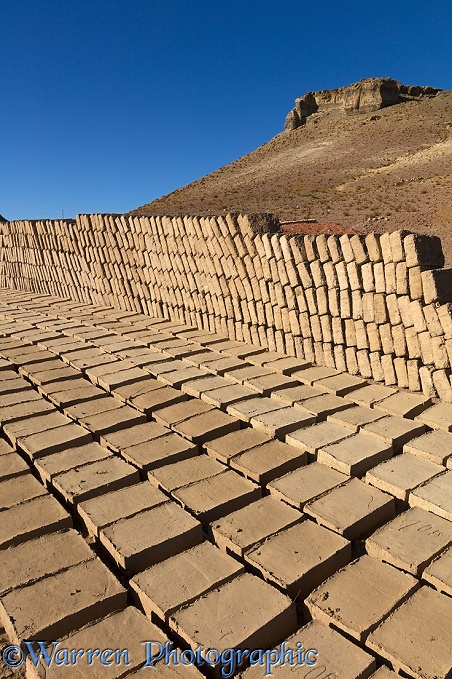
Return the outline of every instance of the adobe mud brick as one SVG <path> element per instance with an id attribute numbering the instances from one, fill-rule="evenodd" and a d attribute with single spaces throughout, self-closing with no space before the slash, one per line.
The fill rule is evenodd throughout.
<path id="1" fill-rule="evenodd" d="M 165 503 L 144 511 L 130 518 L 120 520 L 110 526 L 100 530 L 100 541 L 113 560 L 125 571 L 129 574 L 134 574 L 202 542 L 202 528 L 200 523 L 174 502 L 169 501 Z"/>
<path id="2" fill-rule="evenodd" d="M 333 488 L 349 480 L 349 477 L 320 463 L 315 462 L 298 469 L 272 481 L 268 485 L 268 489 L 271 495 L 299 509 L 303 509 L 304 505 L 308 502 L 322 495 Z"/>
<path id="3" fill-rule="evenodd" d="M 138 600 L 149 618 L 156 618 L 162 622 L 168 623 L 170 617 L 179 609 L 193 602 L 211 591 L 232 580 L 238 575 L 244 573 L 244 567 L 234 559 L 226 555 L 207 541 L 200 544 L 155 565 L 135 576 L 130 582 L 130 586 L 134 595 Z"/>
<path id="4" fill-rule="evenodd" d="M 393 454 L 392 447 L 384 443 L 356 433 L 341 441 L 324 447 L 319 450 L 317 454 L 317 461 L 350 476 L 362 476 L 368 470 L 381 462 L 390 458 Z"/>
<path id="5" fill-rule="evenodd" d="M 396 671 L 402 670 L 417 679 L 447 679 L 452 669 L 452 657 L 450 651 L 452 644 L 452 599 L 428 587 L 421 587 L 369 636 L 367 643 L 368 647 L 390 662 Z"/>
<path id="6" fill-rule="evenodd" d="M 94 559 L 95 555 L 83 538 L 73 530 L 67 530 L 41 537 L 10 548 L 2 552 L 2 569 L 0 575 L 0 596 L 13 589 L 32 583 L 50 575 L 64 570 L 73 565 Z"/>
<path id="7" fill-rule="evenodd" d="M 159 388 L 153 389 L 143 393 L 132 396 L 128 399 L 128 403 L 138 410 L 147 414 L 153 413 L 156 410 L 174 405 L 187 399 L 186 395 L 171 387 L 163 386 L 160 384 Z"/>
<path id="8" fill-rule="evenodd" d="M 389 396 L 397 393 L 396 389 L 387 386 L 376 384 L 372 384 L 367 386 L 359 388 L 348 394 L 346 398 L 351 401 L 362 406 L 372 407 L 375 404 Z"/>
<path id="9" fill-rule="evenodd" d="M 243 478 L 232 470 L 227 470 L 214 476 L 174 491 L 173 496 L 183 507 L 189 511 L 201 521 L 204 527 L 225 515 L 240 508 L 261 497 L 261 489 L 249 480 Z"/>
<path id="10" fill-rule="evenodd" d="M 412 506 L 420 507 L 438 516 L 447 519 L 452 523 L 452 469 L 443 474 L 436 476 L 422 486 L 411 492 L 409 498 L 409 504 Z"/>
<path id="11" fill-rule="evenodd" d="M 209 530 L 216 544 L 225 551 L 243 558 L 244 553 L 268 537 L 301 521 L 303 517 L 301 513 L 282 502 L 270 496 L 267 496 L 210 524 Z"/>
<path id="12" fill-rule="evenodd" d="M 352 431 L 348 428 L 333 424 L 329 422 L 323 422 L 313 426 L 301 429 L 286 436 L 286 443 L 297 448 L 305 451 L 313 456 L 317 454 L 318 450 L 328 444 L 338 442 L 352 435 Z"/>
<path id="13" fill-rule="evenodd" d="M 30 459 L 39 458 L 43 456 L 57 453 L 78 446 L 83 446 L 92 442 L 93 439 L 92 434 L 82 427 L 72 422 L 66 425 L 20 438 L 17 441 L 17 447 L 25 453 Z"/>
<path id="14" fill-rule="evenodd" d="M 441 430 L 436 430 L 432 432 L 429 432 L 410 441 L 403 446 L 403 451 L 423 458 L 438 465 L 446 465 L 447 460 L 452 458 L 452 433 Z"/>
<path id="15" fill-rule="evenodd" d="M 68 449 L 60 452 L 33 459 L 35 469 L 44 484 L 49 482 L 56 475 L 89 463 L 94 462 L 113 457 L 113 453 L 94 442 Z"/>
<path id="16" fill-rule="evenodd" d="M 452 548 L 449 548 L 431 563 L 424 571 L 422 577 L 436 589 L 449 595 L 452 596 Z"/>
<path id="17" fill-rule="evenodd" d="M 338 411 L 328 416 L 327 421 L 341 426 L 349 428 L 354 432 L 358 432 L 362 426 L 380 419 L 385 416 L 385 414 L 364 406 L 354 406 L 342 411 Z"/>
<path id="18" fill-rule="evenodd" d="M 124 449 L 150 441 L 169 434 L 170 430 L 163 426 L 154 422 L 145 422 L 123 430 L 107 433 L 100 437 L 100 444 L 107 447 L 117 453 Z"/>
<path id="19" fill-rule="evenodd" d="M 138 484 L 125 487 L 102 495 L 80 503 L 77 508 L 78 513 L 90 534 L 98 537 L 100 530 L 120 520 L 132 517 L 141 512 L 167 502 L 168 498 L 148 482 Z"/>
<path id="20" fill-rule="evenodd" d="M 255 392 L 248 388 L 240 384 L 231 384 L 233 385 L 222 386 L 222 387 L 204 391 L 200 396 L 205 402 L 223 410 L 225 410 L 229 405 L 252 398 L 255 394 Z"/>
<path id="21" fill-rule="evenodd" d="M 386 417 L 365 425 L 360 429 L 361 433 L 370 436 L 393 446 L 395 451 L 400 450 L 408 441 L 424 434 L 425 430 L 424 425 L 396 416 L 388 416 Z"/>
<path id="22" fill-rule="evenodd" d="M 183 369 L 166 372 L 158 376 L 158 380 L 167 385 L 179 390 L 185 382 L 195 379 L 200 379 L 210 374 L 207 371 L 196 368 L 184 367 Z"/>
<path id="23" fill-rule="evenodd" d="M 433 303 L 444 304 L 452 301 L 452 268 L 446 268 L 444 269 L 434 269 L 425 271 L 421 273 L 422 285 L 425 303 L 428 304 Z"/>
<path id="24" fill-rule="evenodd" d="M 47 492 L 41 483 L 29 472 L 26 474 L 0 482 L 0 511 L 10 508 L 27 501 L 47 494 Z"/>
<path id="25" fill-rule="evenodd" d="M 191 417 L 214 410 L 213 407 L 197 399 L 189 399 L 189 400 L 159 409 L 154 416 L 156 421 L 164 426 L 171 427 Z"/>
<path id="26" fill-rule="evenodd" d="M 340 371 L 334 370 L 336 369 L 320 366 L 314 366 L 312 367 L 308 367 L 296 372 L 292 373 L 292 377 L 297 380 L 307 385 L 312 386 L 316 386 L 315 383 L 320 380 L 330 377 L 338 375 Z"/>
<path id="27" fill-rule="evenodd" d="M 366 482 L 384 491 L 393 495 L 404 502 L 408 502 L 408 498 L 411 492 L 418 487 L 444 471 L 444 467 L 438 465 L 409 453 L 403 453 L 390 460 L 382 463 L 367 472 L 366 478 Z"/>
<path id="28" fill-rule="evenodd" d="M 47 384 L 44 388 L 40 388 L 40 392 L 54 404 L 65 411 L 68 407 L 90 400 L 103 397 L 105 393 L 85 380 L 79 382 L 73 379 L 74 387 L 65 388 L 63 383 L 55 383 L 55 389 L 49 389 Z"/>
<path id="29" fill-rule="evenodd" d="M 269 437 L 250 428 L 246 428 L 238 430 L 219 438 L 206 442 L 203 447 L 210 456 L 215 458 L 225 464 L 229 464 L 231 458 L 245 451 L 270 441 Z"/>
<path id="30" fill-rule="evenodd" d="M 289 356 L 284 356 L 275 360 L 270 359 L 262 362 L 263 367 L 267 368 L 268 370 L 281 372 L 282 374 L 290 376 L 295 372 L 312 366 L 308 362 Z M 267 358 L 269 353 L 264 352 L 264 355 L 260 354 L 262 360 Z M 250 362 L 255 362 L 251 360 L 254 356 L 249 358 Z"/>
<path id="31" fill-rule="evenodd" d="M 442 250 L 441 242 L 440 238 L 436 236 L 432 236 L 416 234 L 407 234 L 403 240 L 403 245 L 405 253 L 407 267 L 421 266 L 440 267 L 444 267 L 444 256 Z"/>
<path id="32" fill-rule="evenodd" d="M 345 410 L 351 407 L 351 403 L 343 398 L 333 395 L 335 394 L 325 393 L 324 394 L 303 400 L 301 403 L 295 403 L 295 407 L 314 415 L 319 421 L 324 420 L 333 413 Z"/>
<path id="33" fill-rule="evenodd" d="M 3 425 L 39 415 L 48 414 L 55 412 L 54 406 L 50 404 L 42 398 L 12 405 L 0 406 L 0 421 Z"/>
<path id="34" fill-rule="evenodd" d="M 58 428 L 71 423 L 71 420 L 55 410 L 55 411 L 49 414 L 42 414 L 22 420 L 7 423 L 2 427 L 6 436 L 15 447 L 17 439 Z"/>
<path id="35" fill-rule="evenodd" d="M 297 386 L 298 385 L 298 381 L 285 376 L 279 373 L 271 373 L 269 374 L 244 380 L 243 384 L 248 388 L 265 396 L 269 395 L 273 392 L 278 390 Z"/>
<path id="36" fill-rule="evenodd" d="M 217 389 L 225 386 L 229 386 L 230 382 L 222 377 L 210 375 L 186 381 L 181 387 L 182 391 L 192 397 L 201 398 L 201 396 L 204 392 Z"/>
<path id="37" fill-rule="evenodd" d="M 0 481 L 2 482 L 15 477 L 18 477 L 29 472 L 29 467 L 17 453 L 12 452 L 10 453 L 0 454 Z"/>
<path id="38" fill-rule="evenodd" d="M 307 598 L 306 603 L 313 617 L 328 625 L 333 625 L 361 643 L 365 641 L 370 632 L 412 593 L 420 585 L 416 579 L 388 565 L 364 555 L 332 576 Z"/>
<path id="39" fill-rule="evenodd" d="M 338 396 L 344 396 L 350 392 L 358 388 L 366 385 L 366 381 L 361 378 L 345 373 L 344 373 L 320 379 L 315 382 L 315 387 L 324 391 L 329 392 Z"/>
<path id="40" fill-rule="evenodd" d="M 232 381 L 243 384 L 247 381 L 262 377 L 280 376 L 279 374 L 264 367 L 259 365 L 248 365 L 245 367 L 229 371 L 225 373 L 225 378 Z M 255 392 L 260 390 L 254 389 Z"/>
<path id="41" fill-rule="evenodd" d="M 391 564 L 416 576 L 421 576 L 423 571 L 429 563 L 452 543 L 452 524 L 444 519 L 419 508 L 414 507 L 400 515 L 378 530 L 366 540 L 366 548 L 369 555 Z"/>
<path id="42" fill-rule="evenodd" d="M 221 411 L 215 409 L 189 418 L 172 426 L 175 432 L 195 443 L 201 443 L 208 440 L 225 435 L 240 428 L 240 421 Z"/>
<path id="43" fill-rule="evenodd" d="M 299 385 L 299 386 L 291 388 L 279 390 L 272 393 L 272 398 L 279 401 L 287 405 L 292 406 L 309 398 L 322 395 L 322 391 L 307 385 Z"/>
<path id="44" fill-rule="evenodd" d="M 258 397 L 233 404 L 227 407 L 227 412 L 232 416 L 249 423 L 252 418 L 262 414 L 268 413 L 282 408 L 281 403 L 273 399 L 265 397 Z"/>
<path id="45" fill-rule="evenodd" d="M 352 478 L 349 482 L 332 490 L 318 499 L 304 506 L 304 511 L 315 519 L 319 523 L 351 540 L 356 540 L 385 522 L 390 520 L 395 514 L 395 502 L 393 497 L 369 486 L 358 479 Z"/>
<path id="46" fill-rule="evenodd" d="M 155 486 L 169 493 L 181 488 L 216 475 L 224 471 L 225 469 L 224 465 L 208 456 L 201 454 L 193 458 L 160 467 L 148 472 L 149 481 Z"/>
<path id="47" fill-rule="evenodd" d="M 104 615 L 126 607 L 127 603 L 127 592 L 98 558 L 73 566 L 62 572 L 45 578 L 33 584 L 14 590 L 0 598 L 0 619 L 10 639 L 19 645 L 25 640 L 58 638 Z"/>
<path id="48" fill-rule="evenodd" d="M 236 649 L 273 648 L 296 629 L 296 613 L 294 604 L 284 595 L 255 576 L 246 573 L 236 577 L 231 581 L 215 589 L 174 614 L 170 618 L 170 628 L 194 650 L 201 644 L 205 649 L 214 648 L 221 653 L 226 649 Z"/>
<path id="49" fill-rule="evenodd" d="M 251 419 L 250 423 L 252 427 L 272 437 L 284 439 L 285 435 L 301 428 L 315 424 L 317 419 L 315 416 L 301 411 L 291 407 L 283 407 L 279 410 L 260 415 Z"/>
<path id="50" fill-rule="evenodd" d="M 126 460 L 144 472 L 161 466 L 175 463 L 198 455 L 198 446 L 192 443 L 175 433 L 168 434 L 149 441 L 121 449 L 121 456 Z"/>
<path id="51" fill-rule="evenodd" d="M 431 399 L 420 395 L 404 392 L 398 392 L 380 401 L 374 405 L 374 408 L 389 414 L 409 418 L 413 418 L 423 412 L 427 407 L 431 405 Z"/>
<path id="52" fill-rule="evenodd" d="M 92 415 L 80 416 L 80 423 L 88 429 L 98 436 L 102 436 L 108 433 L 116 432 L 146 422 L 146 416 L 131 407 L 126 405 Z"/>
<path id="53" fill-rule="evenodd" d="M 10 444 L 6 442 L 6 440 L 0 437 L 0 460 L 2 455 L 9 455 L 14 452 L 15 452 L 15 449 L 9 445 Z"/>
<path id="54" fill-rule="evenodd" d="M 113 399 L 110 395 L 105 394 L 95 399 L 78 403 L 74 405 L 68 406 L 65 409 L 65 413 L 74 420 L 82 421 L 85 418 L 89 416 L 110 410 L 117 410 L 120 404 L 117 399 Z"/>
<path id="55" fill-rule="evenodd" d="M 264 541 L 255 548 L 245 553 L 245 560 L 248 565 L 262 574 L 264 579 L 276 585 L 288 594 L 292 599 L 302 599 L 329 576 L 349 562 L 351 558 L 351 543 L 342 537 L 308 520 L 304 520 Z"/>
<path id="56" fill-rule="evenodd" d="M 452 431 L 452 404 L 440 402 L 425 410 L 416 417 L 417 420 L 434 429 L 440 429 L 446 431 Z"/>
<path id="57" fill-rule="evenodd" d="M 336 631 L 316 620 L 312 620 L 306 626 L 302 627 L 292 636 L 286 640 L 286 650 L 292 649 L 296 660 L 297 643 L 301 645 L 305 652 L 312 648 L 318 651 L 318 660 L 314 667 L 305 666 L 300 668 L 295 667 L 291 673 L 287 663 L 283 666 L 275 666 L 272 670 L 276 679 L 281 679 L 295 675 L 308 678 L 311 671 L 313 677 L 320 672 L 319 676 L 344 679 L 369 679 L 376 666 L 376 662 L 373 657 Z M 243 679 L 263 679 L 266 675 L 264 666 L 255 665 L 246 670 L 242 675 Z"/>
<path id="58" fill-rule="evenodd" d="M 307 462 L 307 453 L 299 450 L 279 441 L 272 441 L 248 450 L 230 459 L 229 463 L 232 468 L 236 469 L 248 478 L 263 485 L 276 478 L 306 464 Z"/>
<path id="59" fill-rule="evenodd" d="M 75 632 L 61 640 L 60 648 L 68 649 L 68 653 L 75 653 L 81 649 L 128 649 L 128 665 L 123 654 L 119 663 L 114 662 L 110 665 L 105 665 L 97 657 L 90 665 L 86 656 L 77 658 L 77 664 L 71 667 L 71 676 L 75 679 L 83 679 L 88 676 L 93 679 L 121 679 L 126 674 L 134 677 L 138 676 L 133 670 L 141 667 L 146 657 L 146 650 L 143 644 L 143 640 L 151 640 L 164 645 L 167 641 L 165 634 L 134 607 L 130 606 L 124 610 L 108 616 Z M 27 663 L 27 676 L 31 679 L 67 679 L 67 666 L 54 663 L 47 667 L 43 661 L 35 668 L 32 662 L 28 658 Z M 105 659 L 107 663 L 112 662 L 113 656 L 106 653 Z M 149 667 L 143 667 L 143 677 L 149 671 Z M 159 677 L 164 676 L 159 667 Z"/>
<path id="60" fill-rule="evenodd" d="M 68 503 L 75 504 L 107 492 L 139 482 L 139 474 L 135 467 L 115 457 L 111 457 L 84 465 L 56 475 L 51 480 L 52 485 Z"/>

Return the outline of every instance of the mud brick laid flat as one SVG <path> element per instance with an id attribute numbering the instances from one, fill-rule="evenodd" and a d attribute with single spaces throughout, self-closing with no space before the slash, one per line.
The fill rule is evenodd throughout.
<path id="1" fill-rule="evenodd" d="M 11 644 L 38 638 L 49 644 L 57 640 L 74 649 L 93 646 L 129 649 L 129 667 L 91 665 L 90 677 L 143 677 L 149 674 L 143 642 L 172 643 L 177 652 L 216 649 L 220 654 L 225 650 L 297 648 L 318 651 L 316 666 L 273 666 L 274 677 L 290 676 L 389 679 L 400 671 L 412 679 L 446 678 L 452 670 L 451 660 L 452 448 L 452 406 L 423 395 L 372 382 L 349 373 L 261 348 L 257 340 L 237 341 L 176 321 L 43 295 L 0 289 L 0 621 Z M 161 658 L 156 665 L 161 678 L 222 676 L 218 658 L 212 666 L 166 665 Z M 27 660 L 27 677 L 64 679 L 68 669 Z M 235 667 L 234 676 L 249 679 L 265 676 L 265 667 L 246 659 Z M 85 678 L 87 669 L 82 658 L 70 676 Z"/>

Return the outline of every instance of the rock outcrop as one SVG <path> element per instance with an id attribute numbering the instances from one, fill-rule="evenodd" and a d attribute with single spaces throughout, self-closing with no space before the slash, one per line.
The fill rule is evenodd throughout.
<path id="1" fill-rule="evenodd" d="M 295 106 L 286 117 L 285 130 L 293 130 L 305 124 L 306 118 L 313 114 L 331 110 L 339 110 L 345 114 L 366 113 L 411 100 L 434 96 L 442 90 L 426 86 L 406 86 L 390 78 L 368 78 L 360 81 L 349 86 L 331 90 L 324 90 L 316 92 L 308 92 L 303 97 L 295 99 Z"/>

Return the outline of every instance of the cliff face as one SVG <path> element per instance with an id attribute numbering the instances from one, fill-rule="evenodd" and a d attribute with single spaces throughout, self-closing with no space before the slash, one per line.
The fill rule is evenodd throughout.
<path id="1" fill-rule="evenodd" d="M 293 130 L 305 124 L 307 117 L 313 114 L 331 110 L 339 110 L 345 114 L 366 113 L 411 100 L 434 96 L 442 90 L 429 87 L 419 86 L 406 86 L 390 78 L 369 78 L 342 88 L 306 93 L 303 97 L 295 99 L 295 107 L 288 113 L 285 123 L 285 130 Z"/>

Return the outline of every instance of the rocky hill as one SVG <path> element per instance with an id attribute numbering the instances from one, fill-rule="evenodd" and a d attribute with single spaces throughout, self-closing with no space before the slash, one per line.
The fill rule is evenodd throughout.
<path id="1" fill-rule="evenodd" d="M 194 182 L 133 211 L 137 214 L 204 214 L 225 212 L 271 212 L 284 221 L 296 221 L 310 218 L 322 223 L 343 225 L 364 233 L 370 230 L 383 231 L 405 228 L 416 232 L 436 234 L 442 238 L 448 264 L 452 265 L 452 92 L 426 87 L 408 87 L 389 79 L 374 78 L 343 88 L 304 95 L 297 102 L 315 101 L 310 112 L 299 126 L 293 125 L 251 153 Z M 306 111 L 299 102 L 293 110 Z M 353 111 L 360 115 L 346 115 Z"/>
<path id="2" fill-rule="evenodd" d="M 344 114 L 367 113 L 408 101 L 435 96 L 441 90 L 430 87 L 420 86 L 406 86 L 390 78 L 369 78 L 342 88 L 306 93 L 303 97 L 295 99 L 295 106 L 286 117 L 285 130 L 296 129 L 306 123 L 306 118 L 315 113 L 321 113 L 336 110 Z"/>

